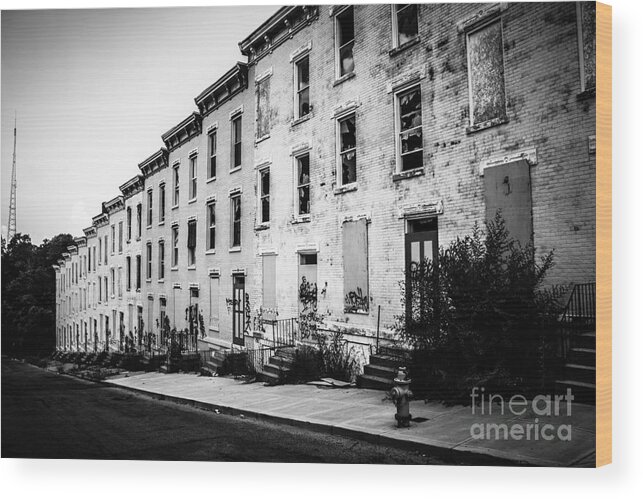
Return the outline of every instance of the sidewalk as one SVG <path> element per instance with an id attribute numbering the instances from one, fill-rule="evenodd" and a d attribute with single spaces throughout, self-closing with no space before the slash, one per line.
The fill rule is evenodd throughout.
<path id="1" fill-rule="evenodd" d="M 390 400 L 384 400 L 386 392 L 353 388 L 319 388 L 308 385 L 286 385 L 267 387 L 260 383 L 248 383 L 224 377 L 205 377 L 189 374 L 132 373 L 127 377 L 107 379 L 105 383 L 164 399 L 230 414 L 295 425 L 381 444 L 410 448 L 472 464 L 518 464 L 540 466 L 594 466 L 595 452 L 595 407 L 581 404 L 572 404 L 571 416 L 536 416 L 530 410 L 522 416 L 516 416 L 507 411 L 503 417 L 497 409 L 492 416 L 480 414 L 480 406 L 473 415 L 472 408 L 460 406 L 447 407 L 435 402 L 411 401 L 411 413 L 414 419 L 409 429 L 398 429 L 394 418 L 395 406 Z M 571 440 L 561 440 L 494 438 L 497 428 L 491 427 L 491 438 L 475 439 L 471 436 L 472 424 L 479 428 L 486 423 L 514 425 L 524 428 L 537 423 L 541 426 L 551 423 L 556 429 L 562 424 L 571 426 Z"/>

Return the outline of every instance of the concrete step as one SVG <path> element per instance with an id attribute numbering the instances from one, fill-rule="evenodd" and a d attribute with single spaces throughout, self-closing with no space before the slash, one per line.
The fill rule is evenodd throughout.
<path id="1" fill-rule="evenodd" d="M 386 391 L 390 390 L 393 386 L 393 382 L 392 379 L 382 378 L 382 377 L 365 374 L 358 377 L 357 382 L 357 386 L 360 388 L 365 388 Z"/>
<path id="2" fill-rule="evenodd" d="M 587 332 L 585 333 L 574 334 L 571 338 L 571 346 L 575 348 L 579 348 L 594 349 L 595 351 L 596 345 L 596 337 L 595 332 Z"/>
<path id="3" fill-rule="evenodd" d="M 596 388 L 595 384 L 582 382 L 574 380 L 559 380 L 555 382 L 556 388 L 556 393 L 565 394 L 568 388 L 571 389 L 574 398 L 574 402 L 577 402 L 591 404 L 595 404 L 596 400 Z"/>
<path id="4" fill-rule="evenodd" d="M 576 364 L 595 367 L 596 363 L 596 353 L 595 349 L 584 348 L 576 347 L 572 347 L 570 351 L 569 359 L 571 363 Z"/>
<path id="5" fill-rule="evenodd" d="M 282 377 L 281 379 L 278 375 L 265 371 L 262 372 L 257 374 L 257 379 L 258 379 L 263 382 L 270 385 L 277 385 L 282 383 Z"/>
<path id="6" fill-rule="evenodd" d="M 375 354 L 370 356 L 369 363 L 371 365 L 386 367 L 398 370 L 397 369 L 398 367 L 407 365 L 409 363 L 407 359 L 380 354 Z"/>
<path id="7" fill-rule="evenodd" d="M 595 384 L 596 380 L 596 368 L 592 366 L 588 366 L 579 364 L 567 363 L 564 367 L 565 378 L 571 380 L 579 381 L 579 382 Z"/>
<path id="8" fill-rule="evenodd" d="M 281 367 L 288 369 L 292 366 L 293 362 L 293 358 L 289 357 L 285 357 L 277 355 L 269 357 L 269 364 L 276 366 Z"/>
<path id="9" fill-rule="evenodd" d="M 290 370 L 286 367 L 270 363 L 268 364 L 264 364 L 262 371 L 265 373 L 268 373 L 277 376 L 277 377 L 282 376 L 287 372 Z"/>
<path id="10" fill-rule="evenodd" d="M 397 370 L 393 368 L 386 366 L 368 364 L 364 366 L 364 374 L 393 380 L 397 374 Z"/>

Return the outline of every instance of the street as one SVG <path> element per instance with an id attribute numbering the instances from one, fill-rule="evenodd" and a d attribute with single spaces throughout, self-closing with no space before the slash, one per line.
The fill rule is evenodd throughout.
<path id="1" fill-rule="evenodd" d="M 298 428 L 210 412 L 144 397 L 127 391 L 48 372 L 27 364 L 2 359 L 2 458 L 30 458 L 217 461 L 400 464 L 445 464 L 440 460 L 413 452 L 389 448 L 352 439 L 318 433 Z"/>

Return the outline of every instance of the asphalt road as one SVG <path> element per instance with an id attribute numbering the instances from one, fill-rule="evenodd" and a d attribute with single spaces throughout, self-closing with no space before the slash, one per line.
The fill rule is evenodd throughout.
<path id="1" fill-rule="evenodd" d="M 293 427 L 210 412 L 149 398 L 116 388 L 50 373 L 30 365 L 2 359 L 2 409 L 1 450 L 2 458 L 33 458 L 216 461 L 405 464 L 445 464 L 438 459 L 409 451 L 389 448 L 351 439 L 322 434 Z"/>

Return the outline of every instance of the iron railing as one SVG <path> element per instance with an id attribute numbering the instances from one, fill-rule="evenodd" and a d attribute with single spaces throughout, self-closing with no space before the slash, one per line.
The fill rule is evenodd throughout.
<path id="1" fill-rule="evenodd" d="M 275 353 L 275 348 L 269 346 L 267 347 L 263 347 L 256 349 L 249 349 L 245 351 L 246 357 L 246 366 L 249 373 L 255 375 L 263 371 L 263 366 L 269 363 L 269 359 Z"/>
<path id="2" fill-rule="evenodd" d="M 568 301 L 560 319 L 562 346 L 562 354 L 563 358 L 567 358 L 572 344 L 572 335 L 594 330 L 596 326 L 596 314 L 595 283 L 589 283 L 575 284 L 569 297 Z"/>
<path id="3" fill-rule="evenodd" d="M 299 338 L 299 322 L 297 318 L 290 318 L 292 319 L 268 320 L 262 320 L 261 325 L 265 335 L 265 339 L 271 342 L 273 347 L 283 347 L 294 346 Z"/>

